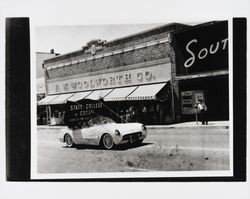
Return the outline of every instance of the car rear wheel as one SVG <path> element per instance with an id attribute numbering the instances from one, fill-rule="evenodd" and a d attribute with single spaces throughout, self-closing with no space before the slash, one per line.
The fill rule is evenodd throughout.
<path id="1" fill-rule="evenodd" d="M 68 134 L 66 134 L 65 137 L 66 146 L 69 147 L 73 147 L 74 145 L 74 143 L 72 137 Z"/>
<path id="2" fill-rule="evenodd" d="M 112 149 L 114 145 L 113 139 L 111 135 L 109 134 L 105 134 L 102 139 L 102 144 L 105 149 Z"/>

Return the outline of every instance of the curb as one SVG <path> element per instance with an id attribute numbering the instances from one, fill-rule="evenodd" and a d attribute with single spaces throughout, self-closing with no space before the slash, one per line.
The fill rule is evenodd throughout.
<path id="1" fill-rule="evenodd" d="M 229 126 L 145 126 L 149 129 L 229 129 Z"/>
<path id="2" fill-rule="evenodd" d="M 42 126 L 37 126 L 37 129 L 51 129 L 49 130 L 56 129 L 60 129 L 67 128 L 67 126 L 49 126 L 46 125 Z"/>
<path id="3" fill-rule="evenodd" d="M 229 129 L 229 126 L 228 125 L 220 126 L 200 126 L 202 125 L 196 126 L 169 126 L 161 125 L 157 126 L 157 125 L 155 126 L 146 126 L 146 128 L 151 129 L 188 129 L 186 128 L 191 129 Z M 37 129 L 51 129 L 49 130 L 55 129 L 59 129 L 68 128 L 65 126 L 37 126 Z"/>

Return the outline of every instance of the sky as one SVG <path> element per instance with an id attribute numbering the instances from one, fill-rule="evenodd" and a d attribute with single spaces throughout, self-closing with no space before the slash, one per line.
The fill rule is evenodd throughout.
<path id="1" fill-rule="evenodd" d="M 35 26 L 35 39 L 36 41 L 35 46 L 36 52 L 50 52 L 50 49 L 54 49 L 56 53 L 63 54 L 78 50 L 88 42 L 95 39 L 107 40 L 108 41 L 139 32 L 153 28 L 164 24 L 131 24 L 115 25 L 96 25 L 74 26 Z"/>

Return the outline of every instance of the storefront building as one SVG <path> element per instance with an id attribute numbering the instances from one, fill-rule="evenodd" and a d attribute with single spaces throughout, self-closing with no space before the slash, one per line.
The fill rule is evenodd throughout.
<path id="1" fill-rule="evenodd" d="M 38 101 L 42 100 L 45 96 L 46 95 L 45 82 L 43 66 L 43 62 L 44 60 L 52 58 L 58 56 L 59 54 L 54 52 L 54 49 L 51 49 L 50 52 L 36 52 L 36 83 L 37 91 L 36 96 L 37 94 L 37 101 Z M 38 125 L 47 124 L 46 107 L 44 106 L 37 106 L 37 123 Z"/>
<path id="2" fill-rule="evenodd" d="M 198 98 L 202 98 L 205 102 L 208 108 L 208 118 L 210 121 L 221 120 L 229 120 L 229 99 L 228 54 L 228 21 L 215 21 L 190 27 L 173 35 L 173 45 L 175 50 L 176 62 L 176 76 L 175 78 L 178 83 L 179 93 L 179 100 L 178 100 L 181 113 L 181 121 L 195 121 L 195 106 L 198 102 Z"/>
<path id="3" fill-rule="evenodd" d="M 38 102 L 38 106 L 43 106 L 47 109 L 47 124 L 63 124 L 63 118 L 65 111 L 65 103 L 68 101 L 77 101 L 83 99 L 103 100 L 106 106 L 110 108 L 110 111 L 115 113 L 117 117 L 112 119 L 119 121 L 120 116 L 129 122 L 141 122 L 147 124 L 165 124 L 172 123 L 180 119 L 180 111 L 178 99 L 179 94 L 178 81 L 176 75 L 175 52 L 171 43 L 172 34 L 180 31 L 190 26 L 174 23 L 169 24 L 132 35 L 110 41 L 94 40 L 89 42 L 80 50 L 55 57 L 44 61 L 45 78 L 46 86 L 46 97 Z"/>

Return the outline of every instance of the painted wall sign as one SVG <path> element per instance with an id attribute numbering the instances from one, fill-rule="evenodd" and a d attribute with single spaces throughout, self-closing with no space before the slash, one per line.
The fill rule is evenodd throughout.
<path id="1" fill-rule="evenodd" d="M 71 77 L 70 79 L 66 80 L 62 80 L 54 82 L 47 82 L 47 90 L 48 94 L 55 94 L 80 91 L 93 90 L 107 88 L 113 88 L 127 86 L 138 85 L 147 83 L 151 83 L 162 82 L 167 81 L 171 79 L 171 66 L 169 62 L 165 64 L 157 65 L 144 68 L 133 69 L 124 71 L 110 73 L 91 76 L 82 77 L 78 78 Z"/>
<path id="2" fill-rule="evenodd" d="M 192 47 L 195 48 L 195 44 L 193 43 L 197 43 L 198 47 L 198 40 L 196 39 L 194 39 L 187 43 L 186 47 L 186 51 L 190 54 L 190 57 L 184 62 L 184 66 L 186 67 L 190 67 L 194 64 L 197 59 L 199 59 L 201 60 L 206 58 L 209 54 L 211 55 L 219 52 L 217 51 L 220 50 L 227 50 L 227 48 L 228 38 L 227 38 L 220 41 L 216 42 L 216 45 L 212 44 L 207 48 L 205 47 L 201 49 L 197 55 L 195 55 L 195 51 L 194 53 L 191 48 L 191 43 L 192 45 Z"/>
<path id="3" fill-rule="evenodd" d="M 176 70 L 177 74 L 191 74 L 193 73 L 210 71 L 224 69 L 228 69 L 228 25 L 227 21 L 221 21 L 219 22 L 215 22 L 203 24 L 199 25 L 187 30 L 177 33 L 173 35 L 173 45 L 175 49 L 176 57 Z"/>

